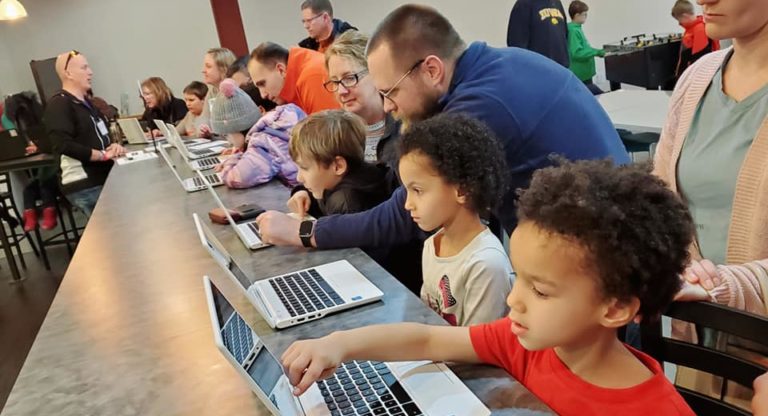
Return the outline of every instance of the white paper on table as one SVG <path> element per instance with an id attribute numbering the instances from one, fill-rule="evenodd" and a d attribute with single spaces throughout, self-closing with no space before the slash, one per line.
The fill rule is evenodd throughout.
<path id="1" fill-rule="evenodd" d="M 140 150 L 134 151 L 128 153 L 123 157 L 116 159 L 116 163 L 121 166 L 128 164 L 147 160 L 154 159 L 158 157 L 156 153 L 150 152 L 146 152 Z"/>

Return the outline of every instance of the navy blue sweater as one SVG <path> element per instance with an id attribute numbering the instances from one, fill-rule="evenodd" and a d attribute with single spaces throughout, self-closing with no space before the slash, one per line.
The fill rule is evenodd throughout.
<path id="1" fill-rule="evenodd" d="M 479 41 L 469 46 L 458 61 L 449 90 L 440 103 L 443 112 L 464 113 L 487 123 L 502 143 L 508 166 L 508 179 L 511 185 L 497 214 L 506 230 L 510 233 L 517 223 L 514 205 L 516 189 L 527 187 L 534 170 L 552 164 L 550 155 L 557 154 L 571 160 L 611 158 L 618 163 L 629 163 L 629 158 L 608 116 L 587 88 L 567 69 L 538 54 L 517 48 L 493 48 Z M 423 235 L 404 208 L 405 192 L 402 186 L 395 191 L 390 199 L 370 210 L 361 213 L 323 217 L 317 221 L 315 236 L 318 248 L 367 247 L 380 247 L 403 243 Z"/>
<path id="2" fill-rule="evenodd" d="M 567 37 L 568 36 L 567 23 L 563 6 L 560 0 L 517 0 L 510 14 L 507 35 L 507 46 L 524 48 L 546 56 L 567 68 L 570 62 Z"/>

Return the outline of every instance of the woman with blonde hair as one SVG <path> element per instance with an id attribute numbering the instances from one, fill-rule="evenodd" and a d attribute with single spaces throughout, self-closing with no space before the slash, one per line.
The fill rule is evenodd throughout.
<path id="1" fill-rule="evenodd" d="M 370 163 L 384 165 L 390 169 L 388 181 L 390 191 L 400 185 L 396 176 L 398 157 L 395 146 L 399 138 L 400 124 L 384 111 L 383 100 L 369 75 L 365 51 L 369 36 L 354 30 L 348 30 L 339 36 L 325 52 L 325 56 L 329 79 L 324 85 L 327 91 L 332 92 L 344 110 L 354 113 L 362 118 L 367 126 L 365 153 L 365 160 Z"/>
<path id="2" fill-rule="evenodd" d="M 202 119 L 210 119 L 210 113 L 213 102 L 219 91 L 219 85 L 225 79 L 230 66 L 236 61 L 236 56 L 232 51 L 226 48 L 212 48 L 207 50 L 204 56 L 202 72 L 203 76 L 203 82 L 209 86 L 208 91 L 203 108 Z M 212 133 L 209 124 L 200 124 L 199 133 L 201 137 L 210 137 Z"/>
<path id="3" fill-rule="evenodd" d="M 141 120 L 146 122 L 155 130 L 154 120 L 161 120 L 167 123 L 175 124 L 181 120 L 186 116 L 188 110 L 184 101 L 175 97 L 170 89 L 162 78 L 156 77 L 150 77 L 141 82 L 141 89 L 142 95 L 145 105 L 145 111 L 142 116 Z M 155 133 L 160 133 L 156 130 Z"/>

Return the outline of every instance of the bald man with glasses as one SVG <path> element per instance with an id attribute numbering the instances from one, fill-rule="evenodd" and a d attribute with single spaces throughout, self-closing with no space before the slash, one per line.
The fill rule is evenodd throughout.
<path id="1" fill-rule="evenodd" d="M 93 72 L 85 56 L 74 50 L 57 55 L 55 69 L 62 83 L 62 89 L 51 97 L 47 104 L 44 116 L 44 122 L 49 137 L 53 145 L 54 154 L 60 158 L 61 180 L 62 190 L 70 202 L 90 217 L 102 188 L 112 167 L 114 159 L 124 155 L 126 151 L 122 146 L 110 142 L 108 122 L 86 94 L 92 87 Z"/>

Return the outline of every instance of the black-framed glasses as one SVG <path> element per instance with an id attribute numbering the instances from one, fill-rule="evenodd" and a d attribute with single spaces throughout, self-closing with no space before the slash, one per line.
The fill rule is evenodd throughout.
<path id="1" fill-rule="evenodd" d="M 347 75 L 338 80 L 329 80 L 323 84 L 324 88 L 329 92 L 334 92 L 338 91 L 340 85 L 341 85 L 348 89 L 354 87 L 358 84 L 359 80 L 363 78 L 368 74 L 368 70 L 363 70 L 356 73 Z"/>
<path id="2" fill-rule="evenodd" d="M 80 53 L 76 50 L 71 50 L 68 54 L 67 58 L 65 62 L 64 70 L 66 71 L 71 60 L 74 56 L 80 55 Z"/>
<path id="3" fill-rule="evenodd" d="M 396 81 L 394 85 L 386 91 L 380 89 L 378 92 L 381 97 L 389 100 L 394 103 L 394 102 L 390 96 L 395 90 L 399 84 L 411 74 L 418 67 L 425 62 L 426 58 L 422 58 L 415 63 L 408 71 L 404 73 L 402 77 Z"/>
<path id="4" fill-rule="evenodd" d="M 326 13 L 324 12 L 316 15 L 307 19 L 303 19 L 301 20 L 302 24 L 307 24 L 324 15 Z"/>

